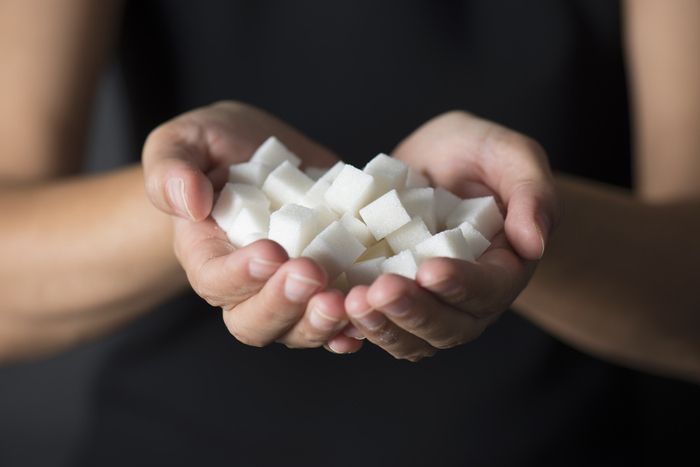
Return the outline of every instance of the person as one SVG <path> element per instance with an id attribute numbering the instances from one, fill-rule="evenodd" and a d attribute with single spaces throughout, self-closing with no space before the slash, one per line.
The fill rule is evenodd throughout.
<path id="1" fill-rule="evenodd" d="M 545 460 L 616 465 L 645 455 L 668 440 L 652 425 L 667 418 L 651 411 L 648 397 L 636 402 L 630 392 L 649 390 L 648 379 L 573 351 L 505 309 L 525 285 L 544 246 L 546 253 L 528 288 L 517 298 L 516 309 L 548 330 L 597 356 L 695 381 L 692 294 L 693 235 L 697 230 L 692 182 L 696 146 L 689 130 L 696 117 L 694 74 L 693 3 L 630 2 L 626 6 L 640 154 L 643 171 L 635 192 L 619 192 L 592 182 L 553 178 L 568 208 L 560 229 L 548 239 L 560 215 L 541 148 L 521 134 L 531 134 L 547 148 L 555 168 L 625 184 L 627 123 L 621 57 L 617 52 L 615 4 L 502 6 L 492 2 L 365 4 L 372 16 L 345 7 L 264 2 L 244 8 L 241 3 L 196 5 L 148 2 L 128 4 L 124 18 L 122 63 L 140 136 L 171 117 L 197 107 L 155 130 L 144 149 L 145 176 L 138 164 L 96 176 L 77 176 L 92 94 L 117 26 L 117 4 L 77 2 L 61 5 L 6 2 L 1 16 L 4 91 L 1 226 L 3 256 L 1 356 L 8 363 L 55 354 L 45 361 L 12 366 L 3 371 L 3 411 L 19 398 L 7 389 L 78 365 L 79 404 L 79 427 L 47 429 L 47 438 L 72 435 L 58 450 L 86 466 L 155 461 L 266 464 L 283 455 L 289 463 L 313 464 L 342 455 L 341 461 L 534 464 Z M 206 217 L 225 162 L 244 160 L 269 133 L 275 133 L 310 164 L 330 164 L 338 155 L 351 162 L 402 141 L 392 153 L 455 191 L 492 188 L 507 206 L 506 230 L 489 256 L 477 266 L 435 259 L 420 270 L 417 284 L 389 276 L 344 298 L 325 289 L 322 271 L 306 259 L 287 261 L 275 245 L 265 241 L 237 251 L 211 235 L 212 223 Z M 295 348 L 325 344 L 334 352 L 359 351 L 349 358 L 270 345 L 260 349 L 238 344 L 196 298 L 177 296 L 189 287 L 181 263 L 195 289 L 212 304 L 224 307 L 225 324 L 241 341 L 260 346 L 276 340 Z M 462 183 L 470 175 L 455 151 L 485 128 L 501 138 L 484 139 L 491 151 L 474 186 Z M 37 439 L 29 411 L 20 411 L 6 440 Z M 283 294 L 289 275 L 313 286 L 301 300 Z M 481 337 L 416 364 L 404 367 L 392 357 L 417 359 L 474 338 L 492 324 Z M 370 345 L 339 332 L 346 325 L 343 309 Z M 678 55 L 650 54 L 645 41 L 659 44 L 662 37 Z M 171 219 L 156 212 L 143 192 L 144 182 L 157 207 L 192 219 Z M 258 277 L 245 277 L 252 257 L 256 266 L 273 266 Z M 312 317 L 319 309 L 332 325 L 320 333 Z M 202 108 L 223 94 L 258 106 L 230 102 Z M 489 117 L 487 121 L 462 112 L 444 113 L 446 103 Z M 392 312 L 400 297 L 412 299 L 406 313 Z M 286 120 L 324 142 L 319 145 L 281 121 Z M 681 435 L 670 446 L 690 454 Z M 347 41 L 356 26 L 364 26 L 356 44 Z M 562 29 L 556 20 L 567 20 L 577 36 Z M 656 166 L 661 155 L 673 154 L 672 163 Z M 444 289 L 446 278 L 457 278 L 454 290 Z M 488 120 L 523 130 L 517 134 Z M 288 321 L 275 322 L 283 309 Z"/>

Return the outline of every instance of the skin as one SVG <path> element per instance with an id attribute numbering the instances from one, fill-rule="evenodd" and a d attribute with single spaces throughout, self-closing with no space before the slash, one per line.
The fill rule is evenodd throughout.
<path id="1" fill-rule="evenodd" d="M 56 353 L 121 327 L 187 287 L 186 278 L 171 249 L 172 230 L 170 218 L 153 208 L 145 194 L 143 174 L 139 164 L 95 177 L 78 176 L 85 142 L 92 97 L 119 15 L 118 2 L 79 0 L 53 2 L 49 0 L 29 2 L 0 1 L 0 108 L 0 298 L 0 363 L 15 362 Z"/>
<path id="2" fill-rule="evenodd" d="M 622 190 L 564 176 L 557 176 L 557 187 L 566 205 L 566 214 L 529 286 L 515 303 L 516 309 L 542 327 L 583 350 L 608 360 L 650 372 L 700 383 L 700 315 L 695 291 L 700 280 L 697 265 L 700 260 L 697 238 L 700 234 L 700 186 L 697 182 L 700 166 L 700 54 L 700 3 L 681 0 L 659 2 L 634 0 L 626 3 L 626 40 L 631 74 L 635 141 L 635 190 Z"/>

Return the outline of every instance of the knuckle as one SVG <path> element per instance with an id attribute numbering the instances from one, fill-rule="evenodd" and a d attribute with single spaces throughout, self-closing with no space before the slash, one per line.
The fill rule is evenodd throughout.
<path id="1" fill-rule="evenodd" d="M 233 310 L 228 311 L 224 311 L 223 316 L 225 325 L 233 337 L 241 343 L 254 347 L 263 347 L 271 343 L 271 340 L 266 338 L 259 333 L 253 331 L 243 322 L 237 318 Z"/>
<path id="2" fill-rule="evenodd" d="M 374 332 L 372 336 L 372 341 L 376 344 L 382 347 L 391 347 L 396 346 L 400 339 L 400 334 L 397 330 L 392 327 L 387 326 L 383 326 L 383 327 Z"/>

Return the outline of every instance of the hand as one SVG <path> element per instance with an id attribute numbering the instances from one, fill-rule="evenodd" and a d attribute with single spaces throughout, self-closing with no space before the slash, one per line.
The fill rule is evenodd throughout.
<path id="1" fill-rule="evenodd" d="M 449 112 L 428 122 L 403 141 L 391 155 L 429 176 L 435 186 L 440 185 L 463 198 L 494 195 L 507 214 L 504 229 L 493 240 L 491 246 L 475 263 L 445 258 L 433 258 L 421 264 L 415 281 L 391 274 L 381 276 L 371 286 L 359 286 L 352 289 L 345 300 L 346 310 L 352 322 L 368 340 L 380 346 L 396 357 L 416 361 L 435 354 L 439 350 L 466 343 L 476 338 L 506 310 L 524 288 L 532 275 L 554 226 L 558 223 L 562 210 L 544 152 L 533 140 L 506 128 L 463 112 Z"/>
<path id="2" fill-rule="evenodd" d="M 265 239 L 236 250 L 228 241 L 225 234 L 209 216 L 215 193 L 225 185 L 229 165 L 247 161 L 256 149 L 268 136 L 275 135 L 292 151 L 303 158 L 305 165 L 330 166 L 338 160 L 334 154 L 274 117 L 256 108 L 235 102 L 222 102 L 184 114 L 160 126 L 149 135 L 143 150 L 143 162 L 148 196 L 157 208 L 174 216 L 174 250 L 194 290 L 210 304 L 222 308 L 226 326 L 237 339 L 249 345 L 264 346 L 276 340 L 290 347 L 316 347 L 324 345 L 349 322 L 343 306 L 343 295 L 337 291 L 325 289 L 328 279 L 322 268 L 308 258 L 289 259 L 284 249 L 277 243 Z M 341 334 L 334 339 L 332 350 L 343 353 L 359 350 L 362 343 Z"/>

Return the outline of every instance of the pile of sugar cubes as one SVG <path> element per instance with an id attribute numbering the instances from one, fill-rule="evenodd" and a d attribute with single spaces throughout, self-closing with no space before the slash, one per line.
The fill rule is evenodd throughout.
<path id="1" fill-rule="evenodd" d="M 431 187 L 428 178 L 401 161 L 380 153 L 361 170 L 340 161 L 329 169 L 310 167 L 303 171 L 299 168 L 302 160 L 290 151 L 275 137 L 270 137 L 257 150 L 248 162 L 230 165 L 229 180 L 221 192 L 212 212 L 213 217 L 234 246 L 241 247 L 260 239 L 274 240 L 284 247 L 290 257 L 308 257 L 314 259 L 327 272 L 331 286 L 344 291 L 361 284 L 369 285 L 382 273 L 393 273 L 414 279 L 419 265 L 428 258 L 439 256 L 474 261 L 489 247 L 491 239 L 503 228 L 504 220 L 493 197 L 462 199 L 440 187 Z"/>

